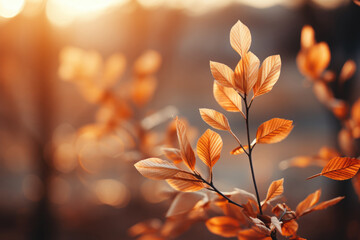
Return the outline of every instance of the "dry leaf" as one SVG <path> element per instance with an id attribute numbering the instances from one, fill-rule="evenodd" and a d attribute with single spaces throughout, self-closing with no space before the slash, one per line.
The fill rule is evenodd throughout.
<path id="1" fill-rule="evenodd" d="M 151 179 L 160 180 L 168 179 L 174 177 L 177 173 L 181 172 L 185 172 L 184 171 L 180 169 L 172 163 L 158 158 L 147 158 L 149 159 L 142 160 L 138 162 L 134 165 L 139 172 L 144 176 Z"/>
<path id="2" fill-rule="evenodd" d="M 318 202 L 321 194 L 321 190 L 317 190 L 317 191 L 309 195 L 308 196 L 308 197 L 298 204 L 296 210 L 296 215 L 299 217 L 306 213 L 306 211 L 307 211 Z"/>
<path id="3" fill-rule="evenodd" d="M 281 234 L 282 234 L 282 230 L 281 226 L 282 222 L 279 221 L 277 217 L 273 216 L 271 218 L 271 225 Z M 271 229 L 273 229 L 272 226 Z"/>
<path id="4" fill-rule="evenodd" d="M 260 233 L 261 233 L 266 236 L 270 236 L 271 232 L 271 230 L 267 227 L 263 221 L 258 218 L 256 218 L 250 217 L 251 221 L 252 219 L 254 226 L 253 224 L 253 229 Z"/>
<path id="5" fill-rule="evenodd" d="M 248 52 L 248 53 L 244 55 L 237 65 L 234 72 L 235 84 L 236 89 L 243 94 L 248 94 L 254 86 L 257 80 L 260 62 L 258 58 L 251 52 Z"/>
<path id="6" fill-rule="evenodd" d="M 197 145 L 197 153 L 200 159 L 209 167 L 210 171 L 210 173 L 212 172 L 212 168 L 218 160 L 219 159 L 223 144 L 222 140 L 219 134 L 209 129 L 199 138 Z"/>
<path id="7" fill-rule="evenodd" d="M 231 28 L 230 35 L 230 42 L 233 49 L 242 57 L 248 52 L 251 44 L 251 35 L 250 31 L 247 26 L 242 23 L 241 21 L 237 21 L 237 23 Z"/>
<path id="8" fill-rule="evenodd" d="M 211 72 L 215 80 L 224 87 L 233 88 L 234 84 L 234 74 L 233 70 L 226 65 L 221 63 L 210 61 L 210 66 Z"/>
<path id="9" fill-rule="evenodd" d="M 340 83 L 343 83 L 351 78 L 354 74 L 356 70 L 356 65 L 354 61 L 352 60 L 347 60 L 343 66 L 340 74 L 339 79 Z"/>
<path id="10" fill-rule="evenodd" d="M 240 226 L 237 220 L 233 218 L 226 216 L 220 216 L 218 217 L 213 217 L 206 221 L 206 225 L 209 231 L 215 234 L 225 237 L 235 237 L 240 229 Z"/>
<path id="11" fill-rule="evenodd" d="M 345 198 L 346 197 L 336 197 L 336 198 L 323 202 L 320 203 L 312 208 L 311 207 L 311 211 L 313 211 L 322 210 L 334 205 L 341 201 L 341 200 Z"/>
<path id="12" fill-rule="evenodd" d="M 176 190 L 186 192 L 192 192 L 197 191 L 203 188 L 204 188 L 204 186 L 201 180 L 198 179 L 194 176 L 188 173 L 180 172 L 178 173 L 170 179 L 167 179 L 168 184 Z"/>
<path id="13" fill-rule="evenodd" d="M 345 157 L 336 157 L 332 159 L 331 159 L 323 169 L 321 173 L 312 176 L 307 179 L 311 179 L 320 176 L 325 176 L 332 179 L 337 180 L 346 180 L 352 178 L 358 171 L 360 167 L 360 160 L 355 158 Z"/>
<path id="14" fill-rule="evenodd" d="M 162 148 L 162 150 L 166 157 L 171 160 L 175 163 L 179 163 L 183 161 L 181 155 L 181 151 L 179 149 L 175 148 Z"/>
<path id="15" fill-rule="evenodd" d="M 281 141 L 287 137 L 293 128 L 293 124 L 292 126 L 293 121 L 284 119 L 277 118 L 273 118 L 273 119 L 267 121 L 260 125 L 257 131 L 256 138 L 256 143 L 276 143 Z"/>
<path id="16" fill-rule="evenodd" d="M 186 128 L 184 124 L 178 118 L 176 121 L 176 124 L 178 139 L 180 147 L 181 155 L 184 162 L 191 170 L 194 170 L 196 161 L 195 155 L 193 150 L 190 144 L 186 134 Z"/>
<path id="17" fill-rule="evenodd" d="M 277 81 L 280 75 L 281 63 L 281 59 L 279 55 L 273 55 L 275 56 L 270 56 L 265 59 L 259 71 L 257 81 L 253 88 L 254 96 L 259 96 L 268 92 L 271 91 L 274 85 Z"/>
<path id="18" fill-rule="evenodd" d="M 238 93 L 232 88 L 224 87 L 219 84 L 215 81 L 214 80 L 213 93 L 215 98 L 219 105 L 225 109 L 226 111 L 233 112 L 242 112 L 242 100 Z"/>
<path id="19" fill-rule="evenodd" d="M 216 129 L 221 130 L 229 131 L 230 130 L 230 126 L 228 121 L 226 117 L 223 114 L 212 109 L 200 108 L 202 109 L 199 109 L 201 117 L 207 124 Z"/>
<path id="20" fill-rule="evenodd" d="M 189 212 L 198 206 L 199 203 L 203 205 L 205 203 L 209 200 L 206 194 L 197 192 L 180 192 L 175 198 L 172 202 L 171 205 L 166 214 L 166 217 L 171 217 Z"/>
<path id="21" fill-rule="evenodd" d="M 272 182 L 268 189 L 267 195 L 264 201 L 261 203 L 262 205 L 267 202 L 276 197 L 281 195 L 282 194 L 284 189 L 283 187 L 283 183 L 284 179 L 282 177 L 282 179 L 275 181 Z"/>

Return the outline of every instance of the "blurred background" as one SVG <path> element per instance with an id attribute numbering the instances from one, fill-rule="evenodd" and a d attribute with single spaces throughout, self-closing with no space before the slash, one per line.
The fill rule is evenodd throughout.
<path id="1" fill-rule="evenodd" d="M 324 211 L 313 213 L 300 220 L 299 236 L 309 239 L 360 239 L 359 202 L 350 180 L 339 183 L 323 177 L 307 181 L 307 177 L 321 171 L 320 167 L 280 169 L 281 162 L 299 155 L 314 156 L 322 146 L 337 148 L 337 133 L 341 126 L 330 112 L 316 99 L 308 81 L 298 72 L 295 59 L 300 47 L 301 28 L 308 23 L 315 29 L 317 41 L 327 41 L 333 56 L 329 68 L 339 73 L 346 59 L 352 59 L 360 66 L 360 7 L 348 0 L 220 0 L 0 0 L 0 239 L 132 239 L 126 231 L 130 226 L 150 218 L 164 219 L 170 201 L 159 189 L 168 189 L 165 183 L 147 180 L 134 169 L 133 164 L 140 159 L 159 155 L 159 147 L 174 142 L 172 119 L 177 115 L 186 119 L 192 128 L 193 144 L 208 126 L 201 120 L 198 109 L 204 107 L 222 111 L 212 96 L 213 79 L 209 67 L 209 60 L 225 63 L 233 69 L 240 58 L 229 44 L 229 31 L 238 19 L 248 26 L 252 34 L 251 50 L 263 61 L 269 55 L 280 54 L 282 61 L 281 75 L 272 92 L 256 99 L 253 105 L 250 119 L 253 136 L 261 123 L 273 117 L 279 117 L 294 120 L 295 128 L 286 140 L 278 144 L 257 146 L 254 152 L 254 164 L 260 195 L 264 197 L 271 181 L 284 177 L 285 197 L 289 206 L 293 208 L 309 194 L 322 187 L 322 200 L 346 194 L 346 201 Z M 229 191 L 236 187 L 253 192 L 248 163 L 244 156 L 235 157 L 228 154 L 237 144 L 227 135 L 221 132 L 224 142 L 222 157 L 214 170 L 214 180 L 221 190 Z M 360 95 L 360 74 L 356 73 L 336 96 L 353 104 Z M 199 223 L 177 239 L 221 239 L 209 233 L 203 223 Z M 228 113 L 228 118 L 235 132 L 244 138 L 244 123 L 240 114 Z"/>

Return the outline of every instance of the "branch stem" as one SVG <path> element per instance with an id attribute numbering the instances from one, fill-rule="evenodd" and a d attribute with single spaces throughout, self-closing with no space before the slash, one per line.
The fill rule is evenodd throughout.
<path id="1" fill-rule="evenodd" d="M 245 117 L 247 135 L 248 145 L 249 146 L 248 151 L 248 157 L 251 171 L 252 177 L 253 182 L 256 194 L 259 210 L 260 214 L 263 215 L 260 199 L 256 182 L 254 170 L 252 160 L 252 153 L 253 147 L 251 147 L 250 135 L 249 124 L 249 111 L 251 104 L 248 106 L 247 100 L 247 96 L 245 93 L 244 99 L 243 97 L 244 101 L 246 110 L 245 115 L 246 113 L 246 119 Z"/>

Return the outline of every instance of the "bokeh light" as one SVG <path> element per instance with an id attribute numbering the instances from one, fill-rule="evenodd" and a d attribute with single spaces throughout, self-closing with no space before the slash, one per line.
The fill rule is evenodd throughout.
<path id="1" fill-rule="evenodd" d="M 4 18 L 10 18 L 14 17 L 20 13 L 24 6 L 25 2 L 25 0 L 0 0 L 0 16 Z"/>

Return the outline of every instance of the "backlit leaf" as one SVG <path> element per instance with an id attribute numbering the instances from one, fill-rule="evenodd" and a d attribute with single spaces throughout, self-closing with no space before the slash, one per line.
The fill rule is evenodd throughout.
<path id="1" fill-rule="evenodd" d="M 265 199 L 262 204 L 267 202 L 276 197 L 282 194 L 284 189 L 283 187 L 283 183 L 284 179 L 282 177 L 282 179 L 275 181 L 272 182 L 268 190 L 267 195 Z"/>
<path id="2" fill-rule="evenodd" d="M 347 60 L 343 66 L 340 74 L 339 79 L 340 83 L 342 83 L 346 81 L 351 78 L 354 74 L 356 70 L 356 65 L 354 61 L 352 60 Z"/>
<path id="3" fill-rule="evenodd" d="M 224 87 L 219 84 L 215 81 L 214 80 L 213 93 L 215 98 L 219 105 L 229 112 L 242 112 L 242 104 L 241 100 L 242 100 L 238 93 L 232 88 Z"/>
<path id="4" fill-rule="evenodd" d="M 244 55 L 237 65 L 235 69 L 234 75 L 235 79 L 235 88 L 240 92 L 244 94 L 248 94 L 254 86 L 257 80 L 260 62 L 258 58 L 251 52 L 248 52 L 248 53 Z"/>
<path id="5" fill-rule="evenodd" d="M 341 201 L 341 200 L 345 198 L 346 197 L 336 197 L 336 198 L 323 202 L 322 202 L 319 204 L 315 206 L 311 209 L 311 211 L 322 210 L 334 205 Z"/>
<path id="6" fill-rule="evenodd" d="M 332 179 L 337 180 L 346 180 L 352 178 L 358 171 L 360 167 L 360 160 L 355 158 L 345 157 L 335 157 L 329 161 L 323 169 L 321 173 L 315 175 L 308 178 L 309 179 L 311 179 L 318 176 L 325 176 Z"/>
<path id="7" fill-rule="evenodd" d="M 230 126 L 228 121 L 226 117 L 223 114 L 212 109 L 200 108 L 202 109 L 199 109 L 201 117 L 207 124 L 216 129 L 221 130 L 229 131 L 230 130 Z"/>
<path id="8" fill-rule="evenodd" d="M 243 147 L 239 146 L 240 147 L 237 147 L 230 152 L 232 155 L 238 155 L 244 153 L 244 149 L 246 150 L 248 149 L 248 145 L 244 145 Z"/>
<path id="9" fill-rule="evenodd" d="M 234 75 L 233 70 L 226 65 L 221 63 L 210 61 L 210 66 L 211 72 L 215 80 L 220 84 L 225 87 L 232 88 L 234 85 Z"/>
<path id="10" fill-rule="evenodd" d="M 237 236 L 237 232 L 240 230 L 240 226 L 237 220 L 233 218 L 226 216 L 220 216 L 218 217 L 213 217 L 206 221 L 206 225 L 209 231 L 215 234 L 225 237 L 233 237 Z"/>
<path id="11" fill-rule="evenodd" d="M 256 84 L 255 84 L 253 89 L 254 93 L 254 96 L 259 96 L 268 92 L 271 91 L 274 85 L 277 81 L 280 75 L 281 63 L 281 59 L 279 55 L 273 55 L 275 56 L 270 56 L 265 59 L 259 71 L 258 78 Z"/>
<path id="12" fill-rule="evenodd" d="M 273 216 L 271 218 L 271 223 L 280 234 L 282 234 L 282 232 L 281 223 L 277 217 Z"/>
<path id="13" fill-rule="evenodd" d="M 306 211 L 316 204 L 319 200 L 321 194 L 321 190 L 317 190 L 317 191 L 309 195 L 308 196 L 308 197 L 298 204 L 296 210 L 296 215 L 299 217 L 306 213 Z"/>
<path id="14" fill-rule="evenodd" d="M 259 143 L 276 143 L 281 141 L 287 137 L 293 128 L 293 124 L 292 126 L 293 121 L 284 119 L 277 118 L 273 118 L 273 119 L 267 121 L 260 125 L 257 131 L 256 138 L 256 142 Z"/>
<path id="15" fill-rule="evenodd" d="M 197 191 L 205 187 L 201 180 L 198 179 L 194 176 L 193 175 L 182 172 L 180 172 L 178 173 L 170 179 L 167 179 L 168 184 L 176 190 L 186 192 L 192 192 Z"/>
<path id="16" fill-rule="evenodd" d="M 223 144 L 222 140 L 219 134 L 209 129 L 199 138 L 197 145 L 197 153 L 200 159 L 210 168 L 210 173 L 212 168 L 218 160 L 219 159 Z"/>
<path id="17" fill-rule="evenodd" d="M 167 212 L 166 217 L 170 217 L 189 212 L 193 209 L 200 203 L 205 203 L 207 199 L 208 199 L 206 194 L 205 193 L 197 192 L 180 192 L 175 198 L 172 202 L 170 207 L 168 211 Z"/>
<path id="18" fill-rule="evenodd" d="M 138 171 L 144 176 L 151 179 L 161 180 L 168 179 L 174 176 L 183 170 L 180 169 L 172 163 L 158 158 L 147 158 L 149 159 L 142 160 L 136 163 L 135 166 Z"/>
<path id="19" fill-rule="evenodd" d="M 233 49 L 242 57 L 248 52 L 251 44 L 251 35 L 250 31 L 246 25 L 245 25 L 240 21 L 239 21 L 231 28 L 230 35 L 230 42 Z"/>
<path id="20" fill-rule="evenodd" d="M 194 170 L 196 161 L 195 155 L 193 150 L 190 144 L 186 134 L 186 129 L 185 125 L 181 121 L 177 119 L 176 122 L 177 134 L 180 147 L 181 155 L 184 162 L 191 170 Z"/>
<path id="21" fill-rule="evenodd" d="M 179 163 L 182 162 L 181 151 L 179 149 L 175 148 L 162 148 L 162 150 L 166 157 L 171 160 L 175 163 Z"/>

